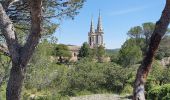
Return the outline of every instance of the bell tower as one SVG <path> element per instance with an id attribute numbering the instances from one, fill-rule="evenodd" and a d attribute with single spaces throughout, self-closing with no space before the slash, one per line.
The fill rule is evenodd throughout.
<path id="1" fill-rule="evenodd" d="M 91 19 L 90 32 L 88 34 L 88 42 L 91 48 L 97 47 L 102 45 L 103 46 L 104 46 L 103 39 L 103 33 L 104 35 L 102 24 L 102 18 L 99 10 L 99 15 L 98 19 L 97 28 L 95 31 L 94 28 L 93 18 Z"/>
<path id="2" fill-rule="evenodd" d="M 92 16 L 90 28 L 90 32 L 88 34 L 88 42 L 90 46 L 90 47 L 94 47 L 95 45 L 96 40 L 95 36 L 95 32 L 94 25 L 93 18 Z"/>

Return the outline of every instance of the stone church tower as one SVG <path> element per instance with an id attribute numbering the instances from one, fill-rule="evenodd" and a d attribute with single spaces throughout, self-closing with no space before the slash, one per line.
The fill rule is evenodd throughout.
<path id="1" fill-rule="evenodd" d="M 90 32 L 88 34 L 88 42 L 91 48 L 97 47 L 102 45 L 103 46 L 104 46 L 103 39 L 103 33 L 104 35 L 102 24 L 102 19 L 99 11 L 99 14 L 97 28 L 95 31 L 94 27 L 93 18 L 91 19 Z"/>

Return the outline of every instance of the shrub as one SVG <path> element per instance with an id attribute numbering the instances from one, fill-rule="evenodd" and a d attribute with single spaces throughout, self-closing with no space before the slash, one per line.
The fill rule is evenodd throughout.
<path id="1" fill-rule="evenodd" d="M 170 93 L 169 93 L 164 97 L 163 96 L 162 100 L 170 100 Z"/>
<path id="2" fill-rule="evenodd" d="M 6 98 L 6 84 L 3 84 L 0 88 L 0 100 L 5 100 Z"/>
<path id="3" fill-rule="evenodd" d="M 121 94 L 132 94 L 133 91 L 133 87 L 132 86 L 128 84 L 128 85 L 125 86 L 122 91 Z"/>
<path id="4" fill-rule="evenodd" d="M 157 86 L 152 89 L 148 92 L 148 98 L 152 100 L 170 100 L 167 98 L 170 98 L 170 94 L 169 96 L 170 92 L 170 84 L 164 84 L 166 85 L 158 86 Z"/>
<path id="5" fill-rule="evenodd" d="M 161 90 L 159 95 L 161 96 L 159 97 L 163 97 L 167 96 L 168 93 L 170 93 L 170 84 L 166 84 L 162 86 L 161 85 Z"/>
<path id="6" fill-rule="evenodd" d="M 148 98 L 152 100 L 158 100 L 161 89 L 161 87 L 159 86 L 157 86 L 155 87 L 148 92 Z"/>

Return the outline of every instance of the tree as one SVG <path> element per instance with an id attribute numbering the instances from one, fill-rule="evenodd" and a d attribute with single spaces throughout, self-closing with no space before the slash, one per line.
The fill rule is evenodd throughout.
<path id="1" fill-rule="evenodd" d="M 118 63 L 124 67 L 128 67 L 135 64 L 139 63 L 140 60 L 141 62 L 142 54 L 142 53 L 140 45 L 136 45 L 135 41 L 137 40 L 131 39 L 130 39 L 126 41 L 123 45 L 119 52 L 118 59 Z"/>
<path id="2" fill-rule="evenodd" d="M 170 68 L 168 67 L 169 68 L 165 68 L 163 71 L 162 76 L 160 80 L 160 85 L 167 84 L 169 84 L 170 82 Z"/>
<path id="3" fill-rule="evenodd" d="M 83 42 L 83 44 L 79 51 L 78 57 L 82 58 L 91 56 L 92 52 L 90 48 L 90 47 L 86 41 L 84 44 Z"/>
<path id="4" fill-rule="evenodd" d="M 148 74 L 151 68 L 152 62 L 157 49 L 158 49 L 159 44 L 162 38 L 165 34 L 167 30 L 168 26 L 170 22 L 170 0 L 166 0 L 166 4 L 161 17 L 156 23 L 154 31 L 151 37 L 151 38 L 148 50 L 147 49 L 146 55 L 143 60 L 137 72 L 134 86 L 133 95 L 133 100 L 145 100 L 145 92 L 144 85 L 145 85 Z"/>
<path id="5" fill-rule="evenodd" d="M 133 27 L 129 30 L 127 34 L 132 38 L 136 39 L 136 44 L 138 45 L 141 41 L 139 40 L 144 39 L 144 43 L 145 43 L 142 50 L 144 54 L 148 48 L 149 42 L 150 44 L 150 39 L 153 32 L 154 31 L 155 23 L 149 22 L 145 22 L 147 23 L 143 23 L 142 26 L 137 26 Z M 170 31 L 169 27 L 166 32 L 167 35 Z"/>
<path id="6" fill-rule="evenodd" d="M 143 30 L 143 34 L 145 38 L 145 42 L 148 47 L 150 40 L 150 38 L 154 30 L 155 24 L 151 22 L 146 22 L 148 23 L 144 23 L 142 24 Z"/>
<path id="7" fill-rule="evenodd" d="M 10 58 L 1 53 L 0 54 L 0 70 L 1 68 L 0 73 L 0 88 L 2 84 L 3 86 L 4 81 L 5 83 L 7 79 L 8 79 L 10 66 L 11 65 L 11 61 Z"/>
<path id="8" fill-rule="evenodd" d="M 71 55 L 71 52 L 70 52 L 68 47 L 67 46 L 63 44 L 58 44 L 60 45 L 56 45 L 54 52 L 54 55 L 58 57 L 59 57 L 59 62 L 62 63 L 63 63 L 64 56 L 65 57 L 69 57 L 70 59 Z"/>
<path id="9" fill-rule="evenodd" d="M 132 38 L 136 39 L 136 41 L 134 41 L 136 44 L 137 46 L 141 41 L 139 40 L 144 39 L 144 43 L 145 43 L 142 49 L 143 53 L 143 55 L 146 51 L 146 50 L 148 47 L 150 40 L 150 38 L 153 32 L 155 24 L 151 22 L 145 22 L 147 23 L 143 23 L 142 26 L 137 26 L 133 27 L 129 30 L 127 34 Z"/>
<path id="10" fill-rule="evenodd" d="M 105 49 L 101 44 L 98 48 L 97 46 L 97 57 L 99 62 L 103 62 L 103 61 L 105 54 Z"/>
<path id="11" fill-rule="evenodd" d="M 7 87 L 7 100 L 20 100 L 20 97 L 21 89 L 24 77 L 25 69 L 28 62 L 35 48 L 38 43 L 40 37 L 41 27 L 41 0 L 31 0 L 30 5 L 29 5 L 31 9 L 31 31 L 26 43 L 23 47 L 21 47 L 17 40 L 16 34 L 15 33 L 13 24 L 11 20 L 7 14 L 6 15 L 5 7 L 6 9 L 5 5 L 0 4 L 0 21 L 1 31 L 4 36 L 7 43 L 8 48 L 9 52 L 12 62 L 12 66 L 10 74 L 10 76 Z M 11 2 L 9 2 L 9 4 L 13 1 L 11 0 Z M 10 0 L 6 0 L 8 1 Z"/>
<path id="12" fill-rule="evenodd" d="M 39 43 L 39 45 L 37 46 L 35 51 L 31 59 L 27 68 L 26 76 L 24 82 L 24 90 L 22 93 L 22 97 L 26 97 L 26 95 L 28 95 L 30 96 L 33 89 L 35 89 L 39 91 L 39 93 L 35 92 L 34 94 L 37 96 L 43 92 L 40 92 L 45 90 L 48 91 L 48 92 L 46 92 L 46 96 L 49 95 L 53 95 L 54 91 L 56 93 L 54 94 L 59 94 L 58 91 L 61 91 L 63 87 L 65 87 L 64 81 L 64 77 L 68 76 L 61 73 L 66 73 L 68 68 L 68 67 L 64 65 L 60 65 L 56 64 L 56 62 L 53 56 L 51 55 L 55 52 L 53 52 L 56 46 L 57 45 L 51 44 L 51 43 L 47 41 L 42 41 L 44 42 Z M 29 97 L 26 99 L 22 98 L 25 100 L 29 99 Z M 29 93 L 27 90 L 31 90 Z M 60 98 L 56 98 L 54 99 L 58 99 Z M 50 97 L 47 98 L 50 99 Z M 49 49 L 46 49 L 47 48 Z"/>
<path id="13" fill-rule="evenodd" d="M 156 53 L 156 58 L 160 60 L 164 58 L 165 57 L 169 57 L 170 55 L 170 44 L 169 46 L 170 36 L 168 35 L 166 35 L 162 40 L 159 47 L 157 52 Z"/>
<path id="14" fill-rule="evenodd" d="M 129 30 L 127 34 L 131 37 L 133 38 L 137 38 L 136 39 L 141 37 L 142 33 L 142 27 L 140 26 L 137 26 L 133 27 Z"/>
<path id="15" fill-rule="evenodd" d="M 20 100 L 21 91 L 27 65 L 37 45 L 38 44 L 42 34 L 42 27 L 45 29 L 44 27 L 47 26 L 51 26 L 51 24 L 46 25 L 42 23 L 48 22 L 51 19 L 44 19 L 47 18 L 51 18 L 55 17 L 51 15 L 55 15 L 58 18 L 62 16 L 68 17 L 72 17 L 72 18 L 77 14 L 76 10 L 81 8 L 84 1 L 85 0 L 56 0 L 56 2 L 53 2 L 53 0 L 1 0 L 0 3 L 0 30 L 1 30 L 0 34 L 6 42 L 7 46 L 0 46 L 0 51 L 7 55 L 11 58 L 12 63 L 12 67 L 10 73 L 10 75 L 7 87 L 6 95 L 6 99 L 9 100 Z M 23 45 L 20 43 L 18 39 L 18 33 L 19 32 L 15 31 L 17 25 L 21 25 L 21 26 L 25 25 L 25 27 L 19 27 L 19 28 L 23 29 L 26 34 L 27 39 L 26 40 Z M 43 16 L 45 15 L 50 15 L 48 16 Z M 44 30 L 43 30 L 44 33 L 46 31 Z"/>

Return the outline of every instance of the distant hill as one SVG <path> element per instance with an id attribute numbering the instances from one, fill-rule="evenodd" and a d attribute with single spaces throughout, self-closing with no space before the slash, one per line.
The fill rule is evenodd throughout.
<path id="1" fill-rule="evenodd" d="M 117 49 L 106 49 L 106 54 L 109 55 L 117 54 L 118 53 L 120 49 L 119 48 Z"/>

